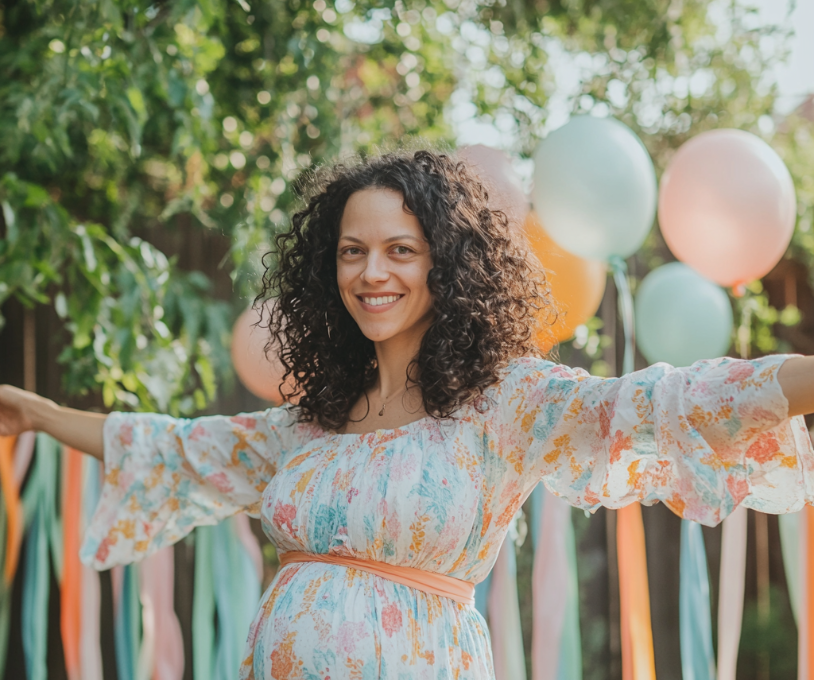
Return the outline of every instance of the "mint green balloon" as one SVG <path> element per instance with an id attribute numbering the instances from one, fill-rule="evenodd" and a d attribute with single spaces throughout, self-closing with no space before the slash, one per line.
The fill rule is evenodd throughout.
<path id="1" fill-rule="evenodd" d="M 730 347 L 733 325 L 733 313 L 727 294 L 718 286 L 682 263 L 674 262 L 655 269 L 644 278 L 636 294 L 635 306 L 637 346 L 650 363 L 666 362 L 674 366 L 687 366 L 699 360 L 723 356 Z"/>
<path id="2" fill-rule="evenodd" d="M 657 184 L 652 161 L 642 142 L 631 129 L 616 119 L 587 116 L 576 116 L 542 140 L 534 154 L 534 181 L 532 194 L 535 210 L 543 225 L 554 241 L 567 251 L 587 259 L 607 260 L 613 256 L 625 258 L 637 251 L 653 225 L 657 202 Z"/>

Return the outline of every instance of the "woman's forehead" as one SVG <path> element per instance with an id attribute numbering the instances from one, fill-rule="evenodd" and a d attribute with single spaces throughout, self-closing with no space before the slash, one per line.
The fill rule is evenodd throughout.
<path id="1" fill-rule="evenodd" d="M 385 240 L 401 234 L 424 240 L 423 230 L 416 216 L 404 210 L 403 197 L 399 192 L 385 188 L 370 188 L 353 193 L 347 201 L 340 223 L 339 237 L 363 240 Z"/>

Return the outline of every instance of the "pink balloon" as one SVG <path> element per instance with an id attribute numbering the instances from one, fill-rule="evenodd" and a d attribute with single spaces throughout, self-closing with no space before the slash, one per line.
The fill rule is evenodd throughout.
<path id="1" fill-rule="evenodd" d="M 782 160 L 770 146 L 756 136 L 740 130 L 727 129 L 704 132 L 685 143 L 674 156 L 661 179 L 658 214 L 661 230 L 668 245 L 675 256 L 721 286 L 734 286 L 738 292 L 746 284 L 767 274 L 786 252 L 794 228 L 796 212 L 795 191 L 791 177 Z"/>
<path id="2" fill-rule="evenodd" d="M 491 209 L 503 211 L 515 226 L 521 225 L 529 211 L 529 201 L 522 187 L 522 183 L 512 166 L 509 156 L 504 151 L 478 144 L 459 149 L 456 153 L 470 164 L 486 187 L 490 197 Z"/>
<path id="3" fill-rule="evenodd" d="M 234 325 L 231 349 L 232 361 L 239 378 L 246 388 L 256 396 L 280 405 L 284 400 L 281 391 L 284 369 L 281 362 L 271 353 L 266 357 L 264 348 L 269 339 L 268 322 L 271 302 L 267 302 L 260 327 L 252 325 L 260 320 L 260 314 L 253 308 L 248 309 L 241 314 Z M 285 385 L 293 386 L 293 377 Z"/>

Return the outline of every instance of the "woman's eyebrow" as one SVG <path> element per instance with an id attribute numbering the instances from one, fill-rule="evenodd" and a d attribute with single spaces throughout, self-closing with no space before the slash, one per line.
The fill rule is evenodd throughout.
<path id="1" fill-rule="evenodd" d="M 425 239 L 420 239 L 411 235 L 406 234 L 390 237 L 383 242 L 387 243 L 399 240 L 403 240 L 407 239 L 416 241 L 421 242 Z"/>
<path id="2" fill-rule="evenodd" d="M 388 238 L 383 241 L 385 243 L 389 243 L 395 241 L 408 239 L 424 243 L 425 239 L 421 239 L 408 234 L 402 234 L 404 235 L 399 235 Z M 365 242 L 357 238 L 350 236 L 342 235 L 339 240 L 346 240 L 361 244 Z"/>

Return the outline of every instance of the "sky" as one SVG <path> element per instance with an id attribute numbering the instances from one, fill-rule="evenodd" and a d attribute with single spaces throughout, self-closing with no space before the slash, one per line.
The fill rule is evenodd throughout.
<path id="1" fill-rule="evenodd" d="M 814 94 L 814 0 L 749 0 L 739 0 L 740 4 L 757 8 L 759 12 L 758 16 L 761 21 L 768 24 L 784 24 L 789 20 L 795 31 L 790 47 L 789 61 L 777 67 L 776 74 L 780 95 L 777 105 L 777 112 L 781 114 L 787 113 L 796 107 L 809 94 Z M 795 8 L 789 18 L 790 5 Z"/>
<path id="2" fill-rule="evenodd" d="M 795 31 L 789 46 L 789 56 L 786 62 L 777 66 L 773 78 L 778 83 L 779 95 L 776 104 L 776 113 L 781 116 L 790 112 L 804 100 L 807 95 L 814 94 L 814 0 L 736 0 L 741 6 L 757 8 L 756 21 L 765 24 L 792 25 Z M 465 92 L 458 92 L 453 99 L 452 122 L 456 128 L 458 146 L 480 143 L 499 148 L 512 149 L 514 137 L 510 130 L 499 130 L 495 125 L 477 120 L 474 114 L 474 107 Z M 559 62 L 557 69 L 558 94 L 549 104 L 549 118 L 546 127 L 553 130 L 567 121 L 574 89 L 578 82 L 578 71 L 574 62 L 565 55 L 551 54 L 552 62 Z M 725 9 L 730 0 L 719 0 L 711 10 L 714 21 L 716 9 Z"/>

